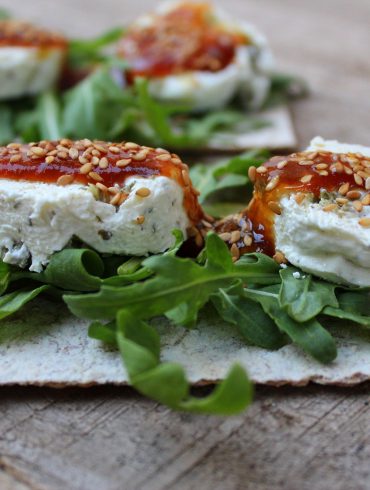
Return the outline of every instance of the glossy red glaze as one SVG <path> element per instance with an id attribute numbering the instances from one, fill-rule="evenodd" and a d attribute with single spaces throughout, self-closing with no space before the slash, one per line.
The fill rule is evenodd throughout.
<path id="1" fill-rule="evenodd" d="M 136 76 L 159 77 L 189 71 L 218 71 L 228 66 L 234 57 L 236 46 L 250 42 L 245 35 L 227 31 L 224 27 L 216 22 L 213 17 L 212 7 L 206 3 L 188 3 L 184 2 L 166 14 L 154 16 L 155 23 L 146 27 L 134 26 L 121 41 L 119 52 L 128 62 L 130 66 L 128 76 L 131 81 Z"/>
<path id="2" fill-rule="evenodd" d="M 56 48 L 67 49 L 67 42 L 65 38 L 57 34 L 52 33 L 26 22 L 14 20 L 4 20 L 0 21 L 0 47 L 37 47 L 47 49 Z"/>
<path id="3" fill-rule="evenodd" d="M 18 148 L 0 147 L 0 178 L 5 179 L 30 181 L 55 184 L 61 176 L 72 175 L 73 179 L 71 183 L 84 185 L 97 183 L 97 179 L 89 173 L 80 173 L 84 161 L 80 162 L 79 157 L 83 157 L 90 147 L 98 154 L 97 159 L 106 158 L 108 163 L 107 168 L 102 168 L 97 164 L 93 165 L 91 171 L 99 176 L 99 182 L 107 187 L 113 187 L 116 183 L 121 188 L 127 179 L 132 176 L 150 177 L 155 176 L 166 176 L 176 181 L 184 189 L 184 205 L 191 221 L 196 225 L 203 216 L 203 212 L 198 202 L 197 194 L 189 179 L 187 166 L 181 162 L 175 154 L 166 153 L 168 160 L 163 160 L 163 153 L 147 147 L 138 147 L 134 149 L 125 148 L 125 143 L 119 144 L 112 144 L 98 141 L 84 147 L 83 142 L 74 142 L 69 146 L 65 147 L 58 142 L 42 142 L 35 145 L 39 152 L 43 151 L 45 155 L 39 156 L 33 153 L 33 149 L 28 145 L 22 145 Z M 120 167 L 115 164 L 121 160 L 131 160 L 125 167 Z M 147 154 L 144 159 L 134 160 L 141 151 Z M 47 157 L 55 159 L 50 163 L 46 163 Z M 71 147 L 74 158 L 70 156 Z M 100 146 L 104 151 L 97 150 Z M 114 148 L 113 153 L 108 147 Z"/>
<path id="4" fill-rule="evenodd" d="M 364 165 L 370 166 L 370 159 L 353 154 L 343 155 L 323 151 L 294 154 L 286 157 L 274 157 L 263 165 L 268 171 L 264 173 L 256 173 L 253 198 L 243 216 L 249 219 L 252 225 L 254 240 L 253 249 L 273 256 L 275 251 L 274 222 L 276 215 L 269 206 L 270 202 L 279 204 L 282 197 L 296 193 L 310 194 L 318 200 L 323 190 L 332 193 L 337 193 L 342 185 L 348 183 L 349 191 L 354 190 L 364 191 L 364 179 L 361 186 L 355 181 L 356 167 Z M 277 185 L 270 190 L 266 186 L 274 179 L 278 179 Z M 283 168 L 277 168 L 283 162 L 287 162 Z M 301 182 L 302 178 L 308 182 Z M 327 168 L 321 168 L 326 164 Z M 304 162 L 308 164 L 302 166 Z"/>

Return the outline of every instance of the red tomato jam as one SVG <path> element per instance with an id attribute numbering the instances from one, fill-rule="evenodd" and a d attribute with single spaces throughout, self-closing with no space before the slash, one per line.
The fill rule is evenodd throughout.
<path id="1" fill-rule="evenodd" d="M 132 27 L 121 41 L 119 52 L 127 61 L 130 67 L 128 77 L 131 82 L 135 76 L 159 77 L 191 71 L 199 71 L 216 72 L 223 69 L 233 61 L 237 46 L 250 43 L 248 37 L 241 33 L 234 33 L 229 31 L 214 18 L 212 8 L 208 3 L 183 3 L 163 15 L 153 16 L 154 23 L 145 27 L 137 26 Z"/>

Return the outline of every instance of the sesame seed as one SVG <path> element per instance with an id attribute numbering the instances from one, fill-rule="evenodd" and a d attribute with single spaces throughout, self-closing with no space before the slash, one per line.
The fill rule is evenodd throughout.
<path id="1" fill-rule="evenodd" d="M 312 166 L 312 161 L 308 160 L 302 160 L 298 162 L 300 164 L 298 165 L 305 166 Z"/>
<path id="2" fill-rule="evenodd" d="M 118 187 L 109 187 L 108 190 L 109 193 L 115 195 L 120 192 Z"/>
<path id="3" fill-rule="evenodd" d="M 230 250 L 232 256 L 234 260 L 237 260 L 240 256 L 240 252 L 238 247 L 235 242 L 231 247 Z"/>
<path id="4" fill-rule="evenodd" d="M 172 157 L 171 162 L 176 165 L 177 165 L 181 163 L 182 163 L 180 158 L 178 158 Z"/>
<path id="5" fill-rule="evenodd" d="M 361 201 L 364 206 L 366 206 L 370 205 L 370 194 L 366 194 Z"/>
<path id="6" fill-rule="evenodd" d="M 344 195 L 342 196 L 346 195 L 349 190 L 349 183 L 345 183 L 340 186 L 338 190 L 339 194 Z"/>
<path id="7" fill-rule="evenodd" d="M 95 166 L 97 166 L 99 164 L 100 158 L 96 156 L 93 156 L 91 159 L 91 163 Z"/>
<path id="8" fill-rule="evenodd" d="M 313 176 L 311 175 L 304 175 L 300 180 L 300 182 L 305 183 L 303 184 L 309 183 L 312 179 Z"/>
<path id="9" fill-rule="evenodd" d="M 67 159 L 68 157 L 68 156 L 67 152 L 63 151 L 58 151 L 57 153 L 57 157 L 61 159 Z"/>
<path id="10" fill-rule="evenodd" d="M 225 242 L 226 242 L 230 241 L 231 237 L 231 233 L 227 232 L 225 232 L 220 234 L 219 233 L 219 237 Z"/>
<path id="11" fill-rule="evenodd" d="M 282 252 L 277 250 L 274 255 L 273 258 L 278 264 L 287 263 L 287 260 L 285 256 Z"/>
<path id="12" fill-rule="evenodd" d="M 357 222 L 361 225 L 360 226 L 368 228 L 370 227 L 370 218 L 362 218 Z"/>
<path id="13" fill-rule="evenodd" d="M 141 215 L 140 215 L 135 219 L 137 220 L 135 220 L 137 224 L 143 224 L 145 220 L 145 216 Z"/>
<path id="14" fill-rule="evenodd" d="M 256 180 L 256 167 L 254 166 L 250 166 L 248 170 L 248 175 L 249 179 L 253 184 Z"/>
<path id="15" fill-rule="evenodd" d="M 89 177 L 96 181 L 103 181 L 103 178 L 97 173 L 93 171 L 88 173 Z"/>
<path id="16" fill-rule="evenodd" d="M 99 182 L 98 181 L 95 185 L 97 188 L 103 192 L 108 192 L 108 188 L 103 184 Z"/>
<path id="17" fill-rule="evenodd" d="M 67 174 L 60 176 L 57 180 L 57 185 L 64 186 L 70 184 L 71 184 L 74 179 L 73 175 L 69 174 Z"/>
<path id="18" fill-rule="evenodd" d="M 208 229 L 212 228 L 212 224 L 207 221 L 204 219 L 202 219 L 201 222 L 205 228 L 210 228 Z"/>
<path id="19" fill-rule="evenodd" d="M 108 166 L 109 165 L 108 160 L 106 157 L 104 157 L 99 160 L 99 167 L 103 169 L 106 169 Z"/>
<path id="20" fill-rule="evenodd" d="M 279 176 L 275 176 L 270 180 L 266 186 L 265 190 L 268 191 L 270 191 L 274 189 L 278 184 L 279 180 Z"/>
<path id="21" fill-rule="evenodd" d="M 113 196 L 109 202 L 112 205 L 118 205 L 119 202 L 121 197 L 121 193 L 119 192 Z"/>
<path id="22" fill-rule="evenodd" d="M 132 142 L 126 142 L 128 143 L 124 143 L 126 144 L 124 145 L 126 149 L 137 149 L 141 147 L 137 144 Z"/>
<path id="23" fill-rule="evenodd" d="M 240 231 L 236 230 L 232 232 L 231 231 L 230 243 L 235 243 L 239 241 L 241 236 Z"/>
<path id="24" fill-rule="evenodd" d="M 363 179 L 358 174 L 354 174 L 354 179 L 357 185 L 362 186 L 363 184 Z"/>
<path id="25" fill-rule="evenodd" d="M 128 196 L 128 195 L 124 193 L 120 193 L 120 198 L 118 203 L 119 207 L 124 202 L 127 200 Z"/>
<path id="26" fill-rule="evenodd" d="M 77 159 L 79 155 L 79 153 L 77 149 L 73 147 L 69 149 L 68 153 L 70 158 L 73 159 Z"/>
<path id="27" fill-rule="evenodd" d="M 201 233 L 198 232 L 196 236 L 195 237 L 195 243 L 197 247 L 201 248 L 203 245 L 204 241 L 202 236 Z"/>
<path id="28" fill-rule="evenodd" d="M 353 207 L 354 207 L 356 211 L 361 212 L 363 209 L 363 204 L 359 201 L 354 201 L 353 203 Z"/>
<path id="29" fill-rule="evenodd" d="M 94 144 L 95 149 L 100 152 L 104 154 L 108 152 L 108 149 L 107 149 L 101 145 L 97 144 Z"/>
<path id="30" fill-rule="evenodd" d="M 299 205 L 303 202 L 305 198 L 305 194 L 303 193 L 299 193 L 297 194 L 296 194 L 294 198 L 297 204 Z"/>
<path id="31" fill-rule="evenodd" d="M 257 173 L 262 174 L 266 173 L 268 171 L 267 168 L 262 165 L 263 166 L 258 167 L 256 170 Z"/>
<path id="32" fill-rule="evenodd" d="M 245 235 L 243 239 L 244 244 L 248 247 L 251 246 L 253 241 L 252 236 L 248 235 Z"/>
<path id="33" fill-rule="evenodd" d="M 89 162 L 88 161 L 86 158 L 87 157 L 82 156 L 78 156 L 80 157 L 78 158 L 80 163 L 83 165 Z"/>
<path id="34" fill-rule="evenodd" d="M 156 156 L 156 159 L 160 161 L 167 161 L 171 160 L 171 155 L 167 153 L 167 155 L 165 152 L 164 154 L 160 154 Z"/>
<path id="35" fill-rule="evenodd" d="M 120 153 L 121 151 L 118 147 L 112 146 L 110 146 L 109 149 L 110 152 L 116 154 Z"/>
<path id="36" fill-rule="evenodd" d="M 46 155 L 46 151 L 42 148 L 38 146 L 35 146 L 31 148 L 31 152 L 36 155 L 40 157 L 42 157 Z"/>
<path id="37" fill-rule="evenodd" d="M 337 198 L 336 201 L 337 204 L 344 205 L 348 203 L 349 202 L 347 198 L 341 197 L 343 198 Z"/>
<path id="38" fill-rule="evenodd" d="M 333 211 L 337 208 L 337 204 L 336 203 L 332 203 L 327 205 L 322 208 L 324 212 L 329 212 Z"/>
<path id="39" fill-rule="evenodd" d="M 370 177 L 368 177 L 365 182 L 365 188 L 366 190 L 370 190 Z"/>
<path id="40" fill-rule="evenodd" d="M 329 175 L 328 171 L 324 170 L 322 170 L 318 172 L 320 176 L 327 176 Z"/>
<path id="41" fill-rule="evenodd" d="M 136 195 L 140 197 L 148 197 L 151 193 L 150 189 L 145 187 L 143 187 L 136 190 Z"/>
<path id="42" fill-rule="evenodd" d="M 15 163 L 20 161 L 22 157 L 21 154 L 16 154 L 12 156 L 9 161 L 11 163 Z"/>
<path id="43" fill-rule="evenodd" d="M 360 191 L 353 190 L 348 192 L 347 191 L 346 197 L 351 200 L 356 200 L 360 199 L 361 195 Z"/>
<path id="44" fill-rule="evenodd" d="M 169 153 L 168 151 L 162 148 L 156 148 L 155 151 L 156 153 L 161 154 Z"/>
<path id="45" fill-rule="evenodd" d="M 132 160 L 130 159 L 132 158 L 128 158 L 126 159 L 121 159 L 117 161 L 116 162 L 116 166 L 119 167 L 124 167 L 130 164 Z"/>
<path id="46" fill-rule="evenodd" d="M 187 171 L 186 170 L 182 170 L 182 176 L 185 186 L 189 186 L 191 183 L 189 175 Z"/>
<path id="47" fill-rule="evenodd" d="M 347 175 L 351 175 L 353 174 L 353 170 L 351 168 L 344 166 L 344 171 Z"/>
<path id="48" fill-rule="evenodd" d="M 48 156 L 45 158 L 45 162 L 48 164 L 52 163 L 55 159 L 55 157 L 53 156 Z"/>
<path id="49" fill-rule="evenodd" d="M 92 170 L 93 167 L 91 163 L 86 163 L 80 167 L 80 173 L 85 174 L 89 174 Z"/>
<path id="50" fill-rule="evenodd" d="M 273 201 L 269 201 L 268 204 L 269 209 L 271 209 L 275 214 L 280 215 L 282 211 L 280 206 L 277 202 Z"/>
<path id="51" fill-rule="evenodd" d="M 283 160 L 285 161 L 282 161 L 277 164 L 277 168 L 279 169 L 283 169 L 287 164 L 288 162 L 287 160 Z"/>

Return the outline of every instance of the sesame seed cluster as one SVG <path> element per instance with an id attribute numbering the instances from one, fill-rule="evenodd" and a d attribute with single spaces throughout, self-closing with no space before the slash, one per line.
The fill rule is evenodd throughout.
<path id="1" fill-rule="evenodd" d="M 184 204 L 188 211 L 190 219 L 197 222 L 202 212 L 197 200 L 197 192 L 193 187 L 190 179 L 188 166 L 182 162 L 178 155 L 161 148 L 151 148 L 131 142 L 114 143 L 85 139 L 74 141 L 65 138 L 57 141 L 43 141 L 26 144 L 12 143 L 0 149 L 0 178 L 13 178 L 53 183 L 62 186 L 73 184 L 80 184 L 89 185 L 95 197 L 117 207 L 121 205 L 128 198 L 130 190 L 125 187 L 125 180 L 130 176 L 142 176 L 147 177 L 163 175 L 176 180 L 184 190 Z M 139 198 L 144 199 L 151 195 L 151 190 L 146 187 L 141 187 L 134 192 Z M 145 218 L 141 215 L 137 219 L 137 224 L 142 224 Z"/>
<path id="2" fill-rule="evenodd" d="M 54 47 L 56 46 L 61 47 L 67 47 L 67 42 L 64 37 L 35 26 L 27 22 L 15 20 L 2 20 L 0 23 L 0 45 L 3 46 L 25 46 Z"/>
<path id="3" fill-rule="evenodd" d="M 215 225 L 215 230 L 221 239 L 228 244 L 234 262 L 239 259 L 241 254 L 254 251 L 255 247 L 252 222 L 250 220 L 245 214 L 237 214 L 218 221 Z"/>
<path id="4" fill-rule="evenodd" d="M 334 195 L 334 201 L 324 206 L 322 211 L 329 212 L 336 212 L 342 209 L 350 209 L 361 214 L 365 206 L 370 206 L 370 158 L 358 153 L 334 153 L 326 151 L 316 151 L 314 152 L 304 152 L 292 154 L 288 157 L 274 157 L 263 165 L 257 168 L 253 167 L 249 168 L 249 178 L 255 185 L 256 191 L 254 197 L 258 198 L 258 194 L 264 193 L 266 203 L 270 210 L 276 214 L 281 214 L 279 200 L 283 194 L 295 192 L 295 200 L 300 206 L 308 194 L 312 194 L 318 197 L 322 191 L 326 191 Z M 364 227 L 370 227 L 370 218 L 359 216 L 358 223 Z"/>

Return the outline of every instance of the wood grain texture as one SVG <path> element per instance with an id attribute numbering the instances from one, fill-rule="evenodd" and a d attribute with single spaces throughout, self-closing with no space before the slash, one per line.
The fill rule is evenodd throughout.
<path id="1" fill-rule="evenodd" d="M 168 490 L 172 489 L 233 490 L 307 490 L 367 490 L 370 485 L 369 456 L 369 384 L 352 389 L 338 389 L 313 386 L 301 389 L 285 388 L 258 388 L 254 405 L 246 414 L 232 419 L 224 419 L 177 414 L 139 397 L 131 389 L 105 388 L 56 390 L 15 388 L 0 388 L 0 489 L 75 490 Z M 370 6 L 369 0 L 310 0 L 230 0 L 219 4 L 259 25 L 269 36 L 281 68 L 300 74 L 310 82 L 313 92 L 311 98 L 295 104 L 293 110 L 301 146 L 316 134 L 369 145 L 370 62 L 368 57 Z M 93 35 L 115 23 L 126 22 L 155 3 L 147 1 L 104 0 L 2 0 L 1 4 L 15 13 L 74 35 Z"/>

